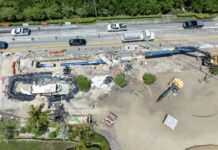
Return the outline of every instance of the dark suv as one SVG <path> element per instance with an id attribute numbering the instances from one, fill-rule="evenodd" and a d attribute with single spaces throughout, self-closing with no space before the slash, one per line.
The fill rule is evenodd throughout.
<path id="1" fill-rule="evenodd" d="M 5 41 L 0 41 L 0 49 L 7 49 L 8 47 L 8 43 L 4 42 Z"/>
<path id="2" fill-rule="evenodd" d="M 186 29 L 200 28 L 201 28 L 205 25 L 204 24 L 202 21 L 198 20 L 193 20 L 195 21 L 187 21 L 183 23 L 183 28 Z"/>
<path id="3" fill-rule="evenodd" d="M 70 39 L 69 41 L 69 45 L 72 46 L 82 46 L 87 44 L 85 43 L 87 43 L 85 39 Z"/>

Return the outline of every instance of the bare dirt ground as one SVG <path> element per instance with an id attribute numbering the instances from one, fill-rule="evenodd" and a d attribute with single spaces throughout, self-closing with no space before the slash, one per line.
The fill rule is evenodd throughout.
<path id="1" fill-rule="evenodd" d="M 123 89 L 116 88 L 108 95 L 106 94 L 102 96 L 96 101 L 90 101 L 90 93 L 76 97 L 76 100 L 69 104 L 65 104 L 70 112 L 82 114 L 87 113 L 91 113 L 97 121 L 97 129 L 106 133 L 120 145 L 119 150 L 184 150 L 189 147 L 199 145 L 218 144 L 217 136 L 218 134 L 217 128 L 218 122 L 215 120 L 218 119 L 218 106 L 217 79 L 212 78 L 208 79 L 208 83 L 198 81 L 204 77 L 203 73 L 198 71 L 200 65 L 194 58 L 190 58 L 186 56 L 180 56 L 178 57 L 174 57 L 146 60 L 145 59 L 142 66 L 138 61 L 137 64 L 133 64 L 135 76 L 130 74 L 132 78 L 128 86 Z M 24 117 L 31 103 L 46 101 L 42 100 L 34 101 L 30 103 L 26 102 L 20 102 L 9 100 L 1 93 L 0 94 L 1 103 L 0 108 Z M 180 77 L 184 82 L 184 87 L 181 93 L 175 97 L 170 95 L 159 103 L 155 102 L 158 96 L 163 92 L 166 87 L 168 82 L 174 78 L 172 77 Z M 113 128 L 109 129 L 102 125 L 102 120 L 108 111 L 111 111 L 118 115 L 118 119 Z M 144 72 L 151 72 L 157 75 L 158 79 L 155 85 L 148 87 L 144 86 L 141 80 Z M 174 131 L 173 131 L 162 124 L 164 117 L 168 113 L 178 119 L 178 125 Z M 12 74 L 12 60 L 9 58 L 0 65 L 2 77 L 7 76 Z M 0 82 L 0 86 L 2 87 L 2 82 Z M 93 103 L 95 107 L 92 108 Z"/>
<path id="2" fill-rule="evenodd" d="M 217 150 L 218 148 L 218 146 L 213 145 L 209 145 L 207 146 L 202 146 L 190 148 L 186 149 L 188 150 Z"/>
<path id="3" fill-rule="evenodd" d="M 218 132 L 216 128 L 218 124 L 216 120 L 218 117 L 218 94 L 216 94 L 216 87 L 218 80 L 210 78 L 208 83 L 202 82 L 200 84 L 198 80 L 204 76 L 201 72 L 195 71 L 187 71 L 183 73 L 159 73 L 157 83 L 153 86 L 151 86 L 152 96 L 150 95 L 147 88 L 142 83 L 138 82 L 133 83 L 124 89 L 115 91 L 108 97 L 98 103 L 98 108 L 102 110 L 98 120 L 102 120 L 106 112 L 110 110 L 119 116 L 113 129 L 107 129 L 118 142 L 123 150 L 131 150 L 135 149 L 142 150 L 159 150 L 160 148 L 163 150 L 171 150 L 169 149 L 182 150 L 197 145 L 218 144 L 216 136 L 217 137 Z M 159 103 L 156 103 L 155 100 L 164 89 L 168 82 L 175 76 L 181 78 L 184 82 L 184 89 L 177 97 L 169 96 Z M 173 115 L 178 121 L 178 125 L 174 131 L 163 125 L 162 121 L 167 113 Z"/>

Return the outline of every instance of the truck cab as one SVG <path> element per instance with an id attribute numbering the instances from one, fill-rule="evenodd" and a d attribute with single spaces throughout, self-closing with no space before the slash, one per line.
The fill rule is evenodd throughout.
<path id="1" fill-rule="evenodd" d="M 27 28 L 15 28 L 17 29 L 12 29 L 11 34 L 13 36 L 26 36 L 30 35 L 31 32 L 32 31 Z"/>
<path id="2" fill-rule="evenodd" d="M 127 31 L 127 28 L 125 24 L 119 23 L 112 23 L 114 24 L 109 24 L 107 27 L 107 31 L 110 32 L 116 32 L 123 31 Z"/>
<path id="3" fill-rule="evenodd" d="M 145 30 L 144 33 L 145 34 L 144 39 L 146 41 L 153 41 L 155 38 L 155 33 L 148 30 Z"/>

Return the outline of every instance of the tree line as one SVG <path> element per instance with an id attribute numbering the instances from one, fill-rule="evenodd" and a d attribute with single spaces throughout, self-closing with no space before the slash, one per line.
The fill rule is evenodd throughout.
<path id="1" fill-rule="evenodd" d="M 24 20 L 29 21 L 31 20 L 36 21 L 41 21 L 51 19 L 58 19 L 80 17 L 93 17 L 96 15 L 95 10 L 95 6 L 97 11 L 98 16 L 110 16 L 125 15 L 134 16 L 139 15 L 164 14 L 173 13 L 184 12 L 209 13 L 218 13 L 218 0 L 0 0 L 0 21 L 20 21 Z"/>

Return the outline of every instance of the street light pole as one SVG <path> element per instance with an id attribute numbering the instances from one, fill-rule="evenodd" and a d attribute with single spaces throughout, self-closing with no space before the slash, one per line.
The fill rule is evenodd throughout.
<path id="1" fill-rule="evenodd" d="M 96 5 L 96 1 L 94 0 L 95 13 L 96 19 L 97 21 L 98 19 L 98 17 Z"/>

